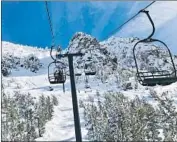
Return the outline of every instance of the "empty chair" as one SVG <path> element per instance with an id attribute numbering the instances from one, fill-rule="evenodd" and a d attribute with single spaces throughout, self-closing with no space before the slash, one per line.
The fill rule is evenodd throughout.
<path id="1" fill-rule="evenodd" d="M 85 64 L 84 69 L 85 75 L 95 75 L 96 73 L 96 68 L 94 64 L 92 63 L 88 63 L 90 64 Z"/>
<path id="2" fill-rule="evenodd" d="M 174 62 L 172 56 L 171 52 L 168 47 L 165 43 L 157 39 L 153 39 L 152 37 L 155 31 L 155 27 L 153 22 L 150 16 L 148 11 L 143 10 L 143 11 L 140 12 L 144 12 L 147 16 L 153 28 L 153 30 L 150 36 L 147 38 L 139 41 L 134 45 L 133 52 L 134 59 L 137 72 L 137 74 L 136 75 L 139 82 L 141 84 L 144 86 L 148 86 L 163 85 L 168 85 L 177 81 L 177 73 Z M 143 54 L 141 58 L 139 56 L 139 59 L 146 61 L 150 59 L 153 60 L 153 56 L 157 56 L 156 60 L 157 59 L 166 58 L 164 56 L 160 57 L 160 50 L 157 49 L 161 47 L 156 47 L 155 44 L 156 43 L 160 44 L 167 49 L 165 53 L 169 53 L 168 54 L 170 61 L 167 62 L 166 59 L 163 60 L 165 66 L 165 63 L 170 63 L 168 64 L 172 67 L 171 68 L 170 70 L 162 70 L 159 68 L 153 71 L 151 70 L 143 71 L 145 70 L 140 69 L 140 65 L 137 62 L 137 56 L 135 56 L 140 54 L 140 50 L 139 48 L 137 53 L 136 49 L 137 47 L 141 47 L 144 45 L 143 49 L 152 47 L 152 49 L 150 50 L 144 50 L 144 52 L 148 52 L 148 54 Z M 148 46 L 146 45 L 144 44 L 148 44 Z M 147 63 L 143 65 L 147 65 Z M 150 56 L 150 58 L 147 57 Z M 142 65 L 141 68 L 143 68 Z M 151 46 L 150 44 L 151 42 Z M 153 62 L 155 62 L 154 60 Z"/>

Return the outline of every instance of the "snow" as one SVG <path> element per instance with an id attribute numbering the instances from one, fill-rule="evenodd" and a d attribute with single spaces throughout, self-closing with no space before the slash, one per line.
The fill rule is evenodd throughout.
<path id="1" fill-rule="evenodd" d="M 54 107 L 54 111 L 52 119 L 45 124 L 45 132 L 42 137 L 35 139 L 38 141 L 75 141 L 75 137 L 73 113 L 72 99 L 71 95 L 70 80 L 68 75 L 65 85 L 65 93 L 63 93 L 62 85 L 51 85 L 48 81 L 48 65 L 52 60 L 49 55 L 50 50 L 24 45 L 13 44 L 13 43 L 2 41 L 2 55 L 12 55 L 21 58 L 23 58 L 31 54 L 36 55 L 40 60 L 43 66 L 36 74 L 23 68 L 14 69 L 9 77 L 3 77 L 3 82 L 5 86 L 5 91 L 12 95 L 17 91 L 26 93 L 28 92 L 37 98 L 42 95 L 48 96 L 55 95 L 59 101 L 59 105 Z M 132 47 L 138 39 L 130 38 L 119 38 L 116 36 L 127 37 L 137 37 L 142 38 L 149 34 L 151 27 L 147 18 L 143 13 L 126 25 L 123 29 L 112 37 L 105 41 L 101 42 L 94 41 L 93 43 L 94 50 L 92 54 L 98 57 L 93 57 L 97 64 L 97 69 L 101 69 L 105 73 L 109 72 L 113 64 L 110 63 L 105 67 L 100 66 L 100 60 L 111 60 L 107 56 L 100 52 L 99 48 L 108 50 L 111 58 L 117 57 L 119 66 L 128 70 L 133 70 L 134 62 L 132 59 Z M 132 99 L 137 95 L 141 98 L 143 97 L 154 106 L 156 106 L 155 101 L 149 96 L 150 89 L 154 89 L 159 96 L 164 92 L 169 91 L 169 97 L 174 99 L 176 107 L 177 109 L 177 82 L 167 86 L 144 87 L 138 84 L 138 89 L 126 90 L 122 90 L 116 83 L 115 73 L 120 76 L 119 72 L 112 72 L 114 75 L 110 75 L 104 84 L 101 80 L 94 76 L 88 78 L 89 81 L 88 86 L 91 88 L 85 89 L 85 77 L 83 73 L 81 77 L 76 77 L 76 82 L 78 102 L 81 100 L 86 102 L 90 96 L 94 97 L 97 91 L 101 94 L 108 92 L 121 92 L 130 99 Z M 176 26 L 177 22 L 177 1 L 166 2 L 158 1 L 147 10 L 149 10 L 156 27 L 155 37 L 165 41 L 169 46 L 173 53 L 177 52 L 176 43 L 177 30 Z M 92 37 L 82 33 L 78 33 L 82 36 L 75 40 L 70 44 L 71 48 L 71 52 L 76 52 L 83 48 L 84 52 L 87 50 L 84 45 L 80 47 L 79 42 L 83 37 L 92 41 L 93 41 Z M 79 112 L 81 124 L 81 129 L 83 141 L 87 140 L 87 131 L 84 125 L 83 110 L 79 107 Z M 151 58 L 152 61 L 156 60 L 155 65 L 162 64 L 162 60 L 157 61 L 155 58 Z M 129 15 L 137 9 L 136 5 L 134 5 L 129 14 Z M 90 56 L 88 52 L 87 55 L 82 59 L 85 60 Z M 49 85 L 55 90 L 49 91 Z M 108 19 L 112 12 L 108 12 L 107 19 Z M 103 27 L 101 25 L 99 29 L 101 31 Z M 143 48 L 142 52 L 148 49 Z M 177 64 L 177 57 L 174 62 Z M 88 48 L 92 48 L 89 43 Z M 73 17 L 68 18 L 72 21 Z M 102 24 L 100 21 L 97 26 Z M 96 6 L 100 7 L 103 5 L 98 5 Z M 101 18 L 102 21 L 105 18 Z M 131 82 L 134 82 L 132 78 Z"/>
<path id="2" fill-rule="evenodd" d="M 36 73 L 30 72 L 29 70 L 23 69 L 13 70 L 11 75 L 8 77 L 3 77 L 3 81 L 5 84 L 5 91 L 13 95 L 14 91 L 26 92 L 30 93 L 37 98 L 42 94 L 46 96 L 55 95 L 59 101 L 59 105 L 54 107 L 54 111 L 52 119 L 46 123 L 45 128 L 45 132 L 42 137 L 35 139 L 38 141 L 75 141 L 75 136 L 73 116 L 72 99 L 71 94 L 70 81 L 68 76 L 65 85 L 65 92 L 63 94 L 62 85 L 53 85 L 49 84 L 48 79 L 48 64 L 52 61 L 49 56 L 49 49 L 41 49 L 20 45 L 15 44 L 7 42 L 2 42 L 3 50 L 2 49 L 3 55 L 8 54 L 12 54 L 22 58 L 32 53 L 39 57 L 41 62 L 43 63 L 43 67 Z M 137 94 L 140 97 L 145 97 L 151 104 L 155 105 L 154 101 L 149 97 L 149 90 L 145 87 L 139 85 L 139 89 L 135 90 L 130 90 L 124 91 L 117 87 L 117 85 L 114 81 L 114 77 L 110 77 L 106 83 L 102 83 L 100 80 L 95 77 L 89 77 L 89 83 L 90 89 L 85 89 L 85 82 L 84 84 L 85 76 L 83 75 L 80 77 L 76 77 L 76 82 L 78 102 L 81 100 L 86 101 L 91 95 L 93 98 L 98 90 L 102 95 L 105 92 L 122 92 L 126 96 L 130 98 L 134 98 Z M 170 91 L 172 96 L 177 102 L 177 83 L 175 83 L 165 87 L 159 86 L 155 86 L 154 89 L 161 93 L 165 91 Z M 87 140 L 87 131 L 84 126 L 83 111 L 80 107 L 79 109 L 80 119 L 81 123 L 81 127 L 83 141 Z M 124 41 L 124 45 L 129 44 L 127 40 L 120 39 L 119 40 L 116 44 L 120 43 L 120 40 Z M 48 89 L 50 85 L 55 90 L 49 91 Z M 101 52 L 96 54 L 101 56 Z"/>

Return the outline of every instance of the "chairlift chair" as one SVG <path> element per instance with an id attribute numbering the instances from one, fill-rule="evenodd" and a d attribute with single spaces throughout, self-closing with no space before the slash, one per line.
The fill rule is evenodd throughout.
<path id="1" fill-rule="evenodd" d="M 75 76 L 81 76 L 83 74 L 79 73 L 75 73 Z"/>
<path id="2" fill-rule="evenodd" d="M 65 67 L 63 63 L 59 61 L 54 61 L 50 63 L 48 67 L 48 79 L 51 85 L 52 84 L 63 84 L 63 90 L 65 90 L 64 85 L 64 84 L 66 80 L 66 74 Z"/>
<path id="3" fill-rule="evenodd" d="M 150 21 L 153 28 L 153 30 L 150 36 L 147 38 L 139 41 L 134 45 L 133 52 L 134 59 L 137 72 L 136 75 L 138 80 L 141 85 L 146 86 L 164 85 L 168 85 L 177 81 L 177 73 L 174 62 L 172 56 L 171 52 L 168 47 L 165 43 L 157 39 L 153 39 L 152 36 L 153 36 L 155 31 L 155 27 L 153 22 L 149 14 L 149 11 L 146 11 L 144 10 L 139 12 L 144 12 L 147 16 L 149 20 Z M 137 60 L 135 54 L 135 50 L 138 44 L 139 45 L 141 43 L 152 43 L 154 42 L 158 42 L 162 44 L 167 50 L 169 54 L 171 62 L 172 68 L 173 66 L 173 70 L 170 74 L 170 72 L 166 70 L 158 71 L 139 71 L 139 66 L 138 68 Z"/>
<path id="4" fill-rule="evenodd" d="M 85 75 L 88 75 L 86 76 L 91 75 L 95 75 L 96 73 L 96 71 L 85 71 Z"/>
<path id="5" fill-rule="evenodd" d="M 93 62 L 92 57 L 93 56 L 89 57 L 88 58 L 85 63 L 84 68 L 85 75 L 87 76 L 91 75 L 92 76 L 96 74 L 96 68 Z M 91 53 L 91 51 L 89 52 Z M 92 55 L 93 54 L 91 54 L 91 55 Z"/>
<path id="6" fill-rule="evenodd" d="M 74 73 L 75 71 L 75 76 L 81 76 L 82 75 L 82 71 L 81 66 L 77 66 L 82 63 L 79 62 L 79 64 L 77 60 L 77 65 L 73 65 L 77 67 L 75 69 Z"/>
<path id="7" fill-rule="evenodd" d="M 92 75 L 90 76 L 92 76 L 96 74 L 96 67 L 92 64 L 91 63 L 92 68 L 89 69 L 87 64 L 85 64 L 84 71 L 86 76 Z"/>
<path id="8" fill-rule="evenodd" d="M 81 70 L 80 72 L 81 69 L 76 69 L 75 72 L 75 76 L 81 76 L 82 74 Z"/>

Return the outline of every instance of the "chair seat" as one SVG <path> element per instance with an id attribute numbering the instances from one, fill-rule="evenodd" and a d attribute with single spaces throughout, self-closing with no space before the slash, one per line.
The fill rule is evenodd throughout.
<path id="1" fill-rule="evenodd" d="M 66 79 L 65 77 L 59 80 L 55 79 L 55 77 L 53 76 L 49 76 L 49 80 L 50 84 L 61 84 L 65 83 Z"/>
<path id="2" fill-rule="evenodd" d="M 85 75 L 95 75 L 97 73 L 95 72 L 85 72 Z"/>
<path id="3" fill-rule="evenodd" d="M 168 85 L 177 81 L 177 77 L 161 77 L 159 78 L 146 78 L 143 80 L 142 81 L 142 85 L 144 86 L 148 86 L 163 85 Z"/>
<path id="4" fill-rule="evenodd" d="M 79 73 L 75 73 L 75 76 L 81 76 L 83 74 Z"/>
<path id="5" fill-rule="evenodd" d="M 50 81 L 50 84 L 61 84 L 65 83 L 65 80 L 61 80 L 63 81 Z"/>

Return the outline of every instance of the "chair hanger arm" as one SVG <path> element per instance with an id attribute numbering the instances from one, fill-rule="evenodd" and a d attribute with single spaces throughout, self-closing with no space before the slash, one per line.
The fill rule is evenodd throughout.
<path id="1" fill-rule="evenodd" d="M 155 26 L 153 21 L 149 13 L 149 11 L 144 10 L 140 10 L 142 11 L 139 11 L 139 14 L 141 12 L 146 14 L 152 26 L 152 33 L 144 40 L 148 39 L 152 39 L 150 38 L 154 35 L 155 31 Z"/>

